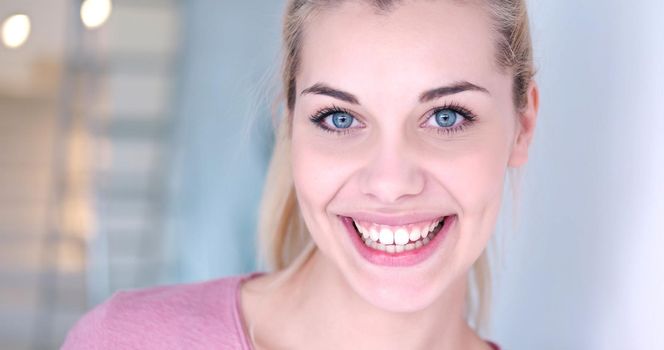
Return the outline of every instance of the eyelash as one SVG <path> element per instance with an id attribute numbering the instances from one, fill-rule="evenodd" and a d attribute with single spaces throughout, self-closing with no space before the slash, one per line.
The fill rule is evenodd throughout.
<path id="1" fill-rule="evenodd" d="M 458 114 L 465 119 L 459 126 L 445 128 L 443 127 L 434 127 L 437 133 L 449 136 L 463 131 L 477 120 L 477 116 L 470 110 L 454 102 L 450 102 L 435 108 L 425 113 L 428 115 L 424 122 L 428 121 L 431 118 L 437 113 L 443 110 L 450 110 Z M 357 120 L 357 119 L 351 111 L 345 108 L 340 107 L 334 106 L 322 108 L 311 116 L 310 119 L 314 124 L 323 130 L 332 134 L 340 136 L 348 134 L 353 131 L 351 128 L 341 129 L 332 129 L 324 125 L 323 120 L 334 113 L 345 113 Z"/>

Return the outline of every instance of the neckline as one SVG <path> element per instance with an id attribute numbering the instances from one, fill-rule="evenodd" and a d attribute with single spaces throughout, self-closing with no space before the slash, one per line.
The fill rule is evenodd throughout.
<path id="1" fill-rule="evenodd" d="M 265 272 L 258 271 L 252 272 L 239 277 L 236 285 L 234 289 L 234 302 L 235 300 L 234 316 L 235 324 L 241 339 L 244 349 L 249 350 L 254 350 L 253 345 L 245 327 L 246 325 L 246 319 L 242 311 L 241 298 L 241 290 L 242 284 L 256 277 L 263 276 Z M 483 340 L 494 350 L 500 350 L 500 347 L 495 343 L 488 340 Z"/>
<path id="2" fill-rule="evenodd" d="M 240 276 L 235 286 L 234 291 L 234 302 L 235 306 L 234 311 L 234 319 L 237 330 L 241 339 L 243 348 L 249 350 L 254 350 L 253 345 L 249 336 L 248 332 L 249 330 L 245 328 L 246 324 L 246 319 L 242 311 L 241 298 L 241 288 L 243 283 L 248 281 L 251 279 L 265 274 L 265 272 L 257 271 Z"/>

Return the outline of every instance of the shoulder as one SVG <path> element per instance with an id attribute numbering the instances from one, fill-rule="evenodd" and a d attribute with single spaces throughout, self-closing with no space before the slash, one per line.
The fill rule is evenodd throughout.
<path id="1" fill-rule="evenodd" d="M 158 287 L 131 291 L 117 292 L 109 299 L 85 315 L 68 334 L 62 349 L 153 348 L 195 348 L 222 347 L 226 344 L 235 348 L 245 342 L 238 313 L 238 285 L 252 275 L 238 275 L 205 282 Z"/>

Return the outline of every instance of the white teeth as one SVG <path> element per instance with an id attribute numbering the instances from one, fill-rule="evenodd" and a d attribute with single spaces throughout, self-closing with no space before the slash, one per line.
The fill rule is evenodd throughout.
<path id="1" fill-rule="evenodd" d="M 369 232 L 370 236 L 370 239 L 374 241 L 374 242 L 378 241 L 379 237 L 379 233 L 375 228 L 371 228 Z"/>
<path id="2" fill-rule="evenodd" d="M 363 226 L 359 225 L 357 221 L 353 220 L 356 228 L 361 235 L 364 240 L 365 240 L 370 237 L 370 235 L 369 231 L 364 228 Z"/>
<path id="3" fill-rule="evenodd" d="M 424 226 L 414 227 L 414 225 L 408 225 L 411 229 L 404 227 L 392 228 L 376 224 L 368 223 L 364 226 L 360 225 L 357 221 L 353 220 L 364 244 L 371 248 L 389 253 L 400 253 L 420 248 L 430 243 L 434 236 L 432 232 L 443 220 L 436 221 Z"/>
<path id="4" fill-rule="evenodd" d="M 369 236 L 369 232 L 365 229 L 362 227 L 358 227 L 359 231 L 364 239 L 368 238 Z"/>
<path id="5" fill-rule="evenodd" d="M 412 230 L 409 236 L 410 241 L 414 242 L 420 239 L 421 237 L 421 233 L 419 228 L 416 228 Z"/>
<path id="6" fill-rule="evenodd" d="M 408 231 L 402 228 L 398 229 L 394 232 L 394 243 L 397 245 L 402 245 L 400 246 L 407 244 L 409 240 L 409 236 Z"/>
<path id="7" fill-rule="evenodd" d="M 394 243 L 394 237 L 393 233 L 390 229 L 384 228 L 380 231 L 379 235 L 379 239 L 382 244 L 386 245 L 390 245 Z"/>

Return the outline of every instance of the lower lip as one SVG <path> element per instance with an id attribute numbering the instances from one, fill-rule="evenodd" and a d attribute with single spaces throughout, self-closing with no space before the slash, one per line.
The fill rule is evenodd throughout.
<path id="1" fill-rule="evenodd" d="M 420 248 L 408 251 L 404 251 L 400 253 L 389 253 L 367 247 L 353 226 L 352 218 L 346 217 L 340 217 L 344 226 L 349 234 L 354 245 L 362 257 L 373 264 L 385 266 L 398 267 L 404 267 L 416 265 L 429 258 L 434 253 L 456 221 L 456 215 L 446 216 L 443 226 L 430 242 Z"/>

